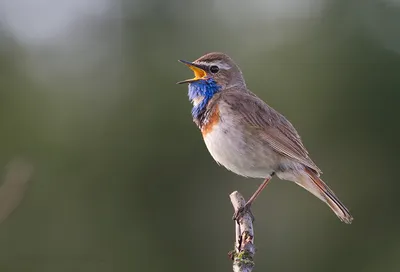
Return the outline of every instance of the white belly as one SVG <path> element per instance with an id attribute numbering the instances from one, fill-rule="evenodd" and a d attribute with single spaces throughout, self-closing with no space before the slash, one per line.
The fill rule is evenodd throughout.
<path id="1" fill-rule="evenodd" d="M 250 140 L 244 140 L 249 137 L 245 137 L 238 126 L 224 122 L 214 125 L 212 130 L 204 136 L 205 143 L 210 153 L 215 160 L 229 170 L 237 174 L 248 177 L 259 178 L 264 178 L 270 175 L 273 171 L 276 160 L 274 152 L 270 148 L 263 145 L 262 143 L 252 139 L 250 134 Z"/>

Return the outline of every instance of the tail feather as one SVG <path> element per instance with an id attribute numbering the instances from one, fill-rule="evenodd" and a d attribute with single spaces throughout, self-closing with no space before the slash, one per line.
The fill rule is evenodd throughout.
<path id="1" fill-rule="evenodd" d="M 341 202 L 336 196 L 332 190 L 321 180 L 317 174 L 310 169 L 306 168 L 305 171 L 307 175 L 307 179 L 303 179 L 300 185 L 312 193 L 326 203 L 333 211 L 337 215 L 339 219 L 345 223 L 350 224 L 353 219 L 349 211 Z"/>

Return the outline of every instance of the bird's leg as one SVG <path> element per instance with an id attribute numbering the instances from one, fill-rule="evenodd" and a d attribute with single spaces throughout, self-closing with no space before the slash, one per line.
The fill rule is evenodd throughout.
<path id="1" fill-rule="evenodd" d="M 268 184 L 274 174 L 273 172 L 271 175 L 272 176 L 267 177 L 254 193 L 251 197 L 246 203 L 246 204 L 235 212 L 232 219 L 237 221 L 247 212 L 249 213 L 252 219 L 252 221 L 254 221 L 254 217 L 250 209 L 252 204 L 256 199 L 262 191 Z"/>

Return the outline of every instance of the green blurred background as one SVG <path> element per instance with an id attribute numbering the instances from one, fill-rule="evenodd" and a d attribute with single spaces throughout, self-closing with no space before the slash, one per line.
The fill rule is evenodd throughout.
<path id="1" fill-rule="evenodd" d="M 229 194 L 237 189 L 248 198 L 262 181 L 239 177 L 218 166 L 209 155 L 198 130 L 192 122 L 186 86 L 176 86 L 175 82 L 189 77 L 192 73 L 176 59 L 193 60 L 210 51 L 227 52 L 242 68 L 249 88 L 294 123 L 312 157 L 324 172 L 324 178 L 351 211 L 355 219 L 352 225 L 344 225 L 322 202 L 294 184 L 274 179 L 254 205 L 257 254 L 255 271 L 400 271 L 399 200 L 400 184 L 396 170 L 399 166 L 400 32 L 400 0 L 290 0 L 240 1 L 218 0 L 193 1 L 173 0 L 24 0 L 16 1 L 0 0 L 0 166 L 6 175 L 6 165 L 16 157 L 26 159 L 34 169 L 22 200 L 14 211 L 0 226 L 0 271 L 231 271 L 231 263 L 226 253 L 233 248 L 234 230 Z M 13 196 L 12 190 L 1 195 L 4 204 Z"/>

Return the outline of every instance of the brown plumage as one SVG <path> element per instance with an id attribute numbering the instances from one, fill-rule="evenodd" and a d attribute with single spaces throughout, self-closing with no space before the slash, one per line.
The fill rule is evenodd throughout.
<path id="1" fill-rule="evenodd" d="M 353 219 L 348 210 L 339 200 L 333 192 L 320 178 L 321 171 L 311 159 L 298 133 L 291 123 L 282 115 L 264 102 L 247 88 L 241 71 L 231 58 L 222 53 L 210 53 L 192 62 L 182 61 L 195 72 L 195 78 L 179 83 L 189 83 L 189 96 L 194 106 L 193 116 L 195 122 L 203 133 L 203 137 L 207 147 L 213 158 L 228 169 L 242 176 L 265 179 L 259 188 L 248 201 L 248 208 L 269 182 L 274 173 L 281 179 L 292 181 L 304 188 L 326 203 L 343 222 L 350 223 Z M 240 215 L 236 214 L 236 218 Z"/>

